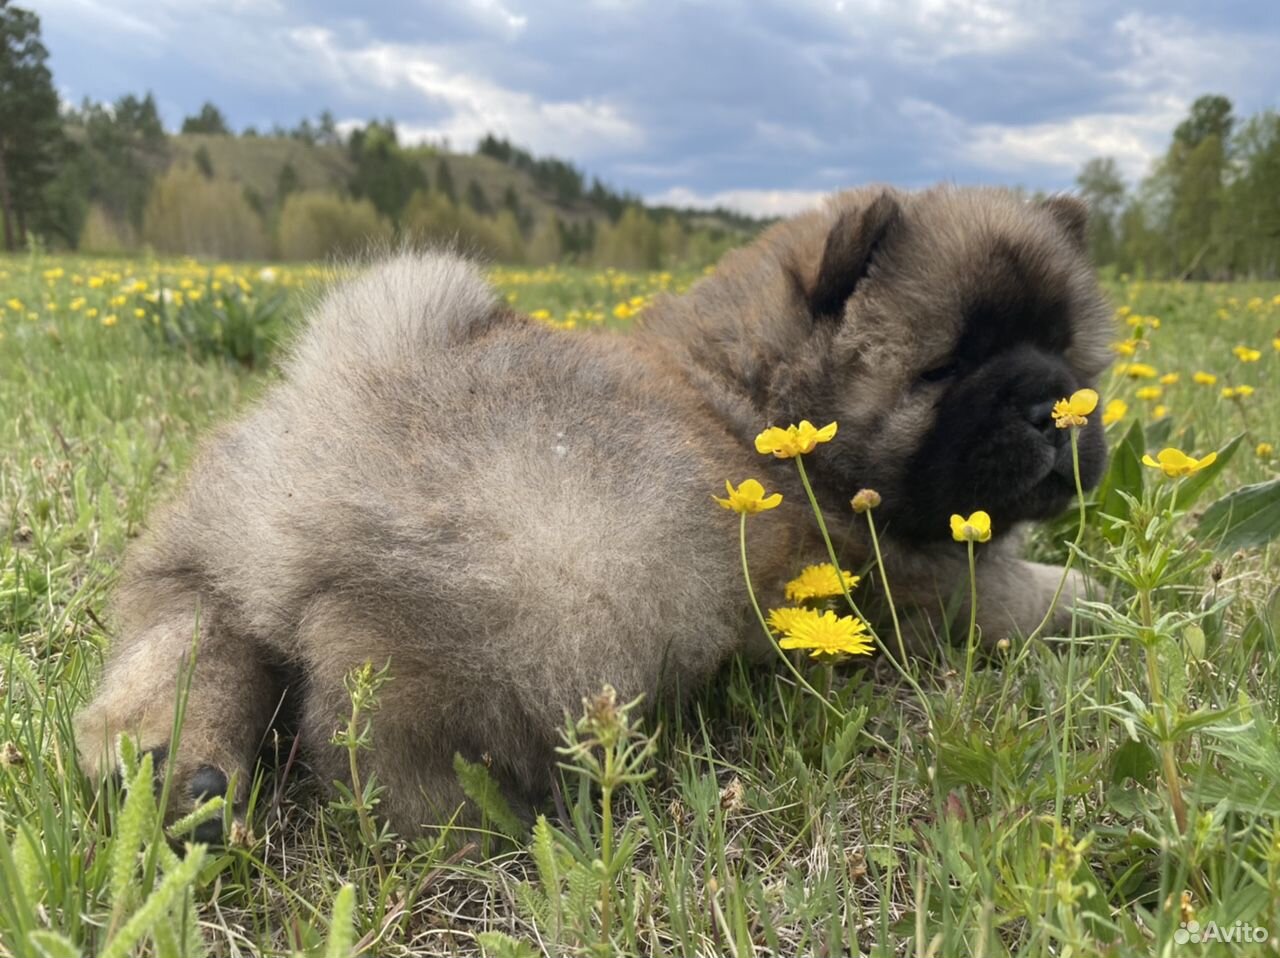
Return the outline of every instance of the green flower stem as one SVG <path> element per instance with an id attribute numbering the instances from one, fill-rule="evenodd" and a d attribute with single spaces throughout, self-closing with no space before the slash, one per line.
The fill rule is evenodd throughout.
<path id="1" fill-rule="evenodd" d="M 612 798 L 614 783 L 614 772 L 613 768 L 614 750 L 606 747 L 603 751 L 604 757 L 604 770 L 601 782 L 602 827 L 601 836 L 601 860 L 604 873 L 600 888 L 602 938 L 606 942 L 610 941 L 611 927 L 611 894 L 614 867 L 613 856 L 613 829 Z"/>
<path id="2" fill-rule="evenodd" d="M 904 666 L 908 660 L 902 631 L 887 575 L 876 528 L 872 514 L 873 510 L 869 508 L 865 513 L 881 583 L 888 605 L 901 660 Z"/>
<path id="3" fill-rule="evenodd" d="M 1040 622 L 1024 642 L 1017 656 L 1010 664 L 1010 669 L 1015 669 L 1021 665 L 1029 655 L 1036 640 L 1040 638 L 1051 620 L 1076 559 L 1079 547 L 1083 539 L 1086 526 L 1087 511 L 1081 479 L 1077 429 L 1071 428 L 1070 435 L 1073 463 L 1073 472 L 1078 504 L 1078 525 L 1076 534 L 1063 567 L 1063 571 L 1048 608 Z M 1004 706 L 1004 692 L 1003 689 L 997 711 L 1002 711 Z"/>
<path id="4" fill-rule="evenodd" d="M 848 605 L 855 615 L 865 623 L 878 649 L 917 695 L 928 718 L 931 730 L 933 726 L 933 714 L 924 691 L 905 668 L 905 661 L 899 664 L 865 616 L 861 613 L 854 601 L 847 585 L 821 510 L 803 464 L 803 456 L 797 454 L 794 458 L 803 487 L 807 495 L 843 595 Z M 884 579 L 884 571 L 882 561 L 879 568 Z M 896 624 L 896 612 L 894 618 Z"/>
<path id="5" fill-rule="evenodd" d="M 967 546 L 970 589 L 970 612 L 966 646 L 965 672 L 963 678 L 960 702 L 961 706 L 960 713 L 963 714 L 963 706 L 967 699 L 976 651 L 977 641 L 976 615 L 978 598 L 977 594 L 975 544 L 974 539 L 968 539 Z"/>
<path id="6" fill-rule="evenodd" d="M 1144 655 L 1152 705 L 1159 718 L 1163 773 L 1170 796 L 1170 802 L 1180 835 L 1185 835 L 1187 830 L 1187 814 L 1185 801 L 1182 793 L 1174 744 L 1168 733 L 1168 713 L 1159 674 L 1154 628 L 1154 617 L 1151 586 L 1145 585 L 1138 592 L 1141 621 L 1144 634 Z"/>
<path id="7" fill-rule="evenodd" d="M 792 662 L 790 658 L 777 642 L 762 613 L 753 588 L 749 572 L 746 544 L 746 513 L 740 513 L 740 551 L 744 580 L 753 610 L 767 638 L 797 682 L 822 703 L 826 710 L 837 718 L 844 719 L 844 714 L 807 681 Z"/>

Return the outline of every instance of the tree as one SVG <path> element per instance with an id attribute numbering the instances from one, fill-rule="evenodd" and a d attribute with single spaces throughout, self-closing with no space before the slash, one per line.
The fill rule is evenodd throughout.
<path id="1" fill-rule="evenodd" d="M 400 148 L 394 123 L 390 121 L 371 121 L 366 127 L 352 131 L 348 146 L 348 153 L 355 162 L 355 171 L 349 183 L 351 193 L 357 198 L 367 197 L 382 215 L 398 221 L 410 198 L 416 191 L 427 188 L 426 176 L 418 160 Z"/>
<path id="2" fill-rule="evenodd" d="M 1090 211 L 1090 250 L 1096 265 L 1113 264 L 1117 258 L 1117 239 L 1118 221 L 1123 208 L 1126 194 L 1125 184 L 1115 159 L 1110 157 L 1089 159 L 1081 170 L 1076 181 L 1081 197 L 1088 203 Z"/>
<path id="3" fill-rule="evenodd" d="M 457 200 L 456 188 L 447 161 L 442 159 L 437 163 L 436 178 L 436 189 L 446 197 L 452 204 L 456 204 Z"/>
<path id="4" fill-rule="evenodd" d="M 58 110 L 58 99 L 47 64 L 48 52 L 40 40 L 40 21 L 35 13 L 9 4 L 8 0 L 0 0 L 0 215 L 3 219 L 4 249 L 13 250 L 23 239 L 27 231 L 44 212 L 43 199 L 45 188 L 53 179 L 65 145 Z"/>
<path id="5" fill-rule="evenodd" d="M 205 102 L 197 115 L 184 118 L 181 130 L 182 134 L 196 134 L 229 135 L 230 131 L 223 114 L 212 102 Z"/>
<path id="6" fill-rule="evenodd" d="M 467 205 L 478 214 L 484 216 L 492 215 L 494 211 L 483 188 L 476 180 L 472 179 L 468 184 L 466 195 Z"/>

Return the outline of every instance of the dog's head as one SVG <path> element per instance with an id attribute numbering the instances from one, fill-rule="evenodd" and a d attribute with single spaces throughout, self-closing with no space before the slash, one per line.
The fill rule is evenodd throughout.
<path id="1" fill-rule="evenodd" d="M 829 502 L 845 503 L 861 487 L 882 493 L 881 521 L 891 535 L 922 542 L 949 536 L 948 515 L 986 509 L 999 533 L 1024 520 L 1045 519 L 1064 509 L 1075 488 L 1070 430 L 1055 427 L 1054 402 L 1096 382 L 1107 364 L 1112 314 L 1088 261 L 1085 245 L 1087 209 L 1069 196 L 1030 202 L 1009 191 L 942 187 L 918 193 L 868 189 L 839 195 L 827 210 L 783 225 L 771 241 L 792 280 L 792 316 L 802 312 L 810 334 L 799 336 L 771 373 L 765 404 L 772 421 L 840 422 L 837 438 L 811 455 L 813 478 Z M 1085 488 L 1098 482 L 1106 461 L 1100 408 L 1077 433 L 1080 477 Z"/>

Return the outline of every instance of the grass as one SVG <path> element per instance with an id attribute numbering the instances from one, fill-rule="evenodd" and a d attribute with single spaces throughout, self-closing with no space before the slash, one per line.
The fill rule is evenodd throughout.
<path id="1" fill-rule="evenodd" d="M 1275 287 L 1116 283 L 1118 341 L 1133 333 L 1137 368 L 1115 374 L 1102 391 L 1130 407 L 1108 430 L 1120 462 L 1106 491 L 1088 500 L 1076 563 L 1095 579 L 1097 597 L 1071 637 L 1051 636 L 971 660 L 962 644 L 897 671 L 883 653 L 837 669 L 827 709 L 786 670 L 731 664 L 684 708 L 642 725 L 621 704 L 600 699 L 567 729 L 564 784 L 546 820 L 513 842 L 499 834 L 521 829 L 493 806 L 492 829 L 407 844 L 386 833 L 377 818 L 376 782 L 328 803 L 290 758 L 291 741 L 273 742 L 280 760 L 255 781 L 252 811 L 227 848 L 172 853 L 144 787 L 96 791 L 77 769 L 69 718 L 90 690 L 110 633 L 101 618 L 121 550 L 176 481 L 208 426 L 251 401 L 273 374 L 267 357 L 317 272 L 23 257 L 0 261 L 0 765 L 0 952 L 16 955 L 127 954 L 596 954 L 1049 955 L 1256 954 L 1274 946 L 1240 942 L 1249 925 L 1280 939 L 1280 610 L 1274 548 L 1248 547 L 1248 524 L 1213 525 L 1213 502 L 1239 486 L 1275 480 L 1278 461 L 1257 446 L 1280 441 L 1280 298 Z M 517 306 L 564 325 L 624 324 L 656 288 L 681 288 L 692 276 L 499 271 L 495 278 Z M 1179 482 L 1184 501 L 1171 513 L 1173 483 L 1135 465 L 1135 454 L 1168 445 L 1199 453 L 1224 449 L 1212 470 Z M 343 734 L 358 769 L 365 709 L 376 696 L 377 675 L 355 676 L 353 720 Z M 1062 560 L 1079 531 L 1075 510 L 1034 537 L 1035 555 Z M 1179 944 L 1173 936 L 1190 920 L 1236 933 L 1234 944 Z M 146 758 L 127 756 L 125 781 L 147 782 Z M 1258 361 L 1238 360 L 1235 345 L 1258 348 Z M 1221 389 L 1243 385 L 1257 391 L 1224 400 Z M 1217 375 L 1213 386 L 1193 382 L 1197 370 Z M 483 793 L 483 770 L 462 770 Z M 195 821 L 169 830 L 179 841 Z"/>

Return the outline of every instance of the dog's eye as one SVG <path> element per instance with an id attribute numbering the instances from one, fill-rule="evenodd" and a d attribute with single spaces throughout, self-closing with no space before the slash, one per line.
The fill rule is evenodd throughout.
<path id="1" fill-rule="evenodd" d="M 920 375 L 920 379 L 925 382 L 934 383 L 943 381 L 952 377 L 958 371 L 959 365 L 957 362 L 953 361 L 928 370 Z"/>

